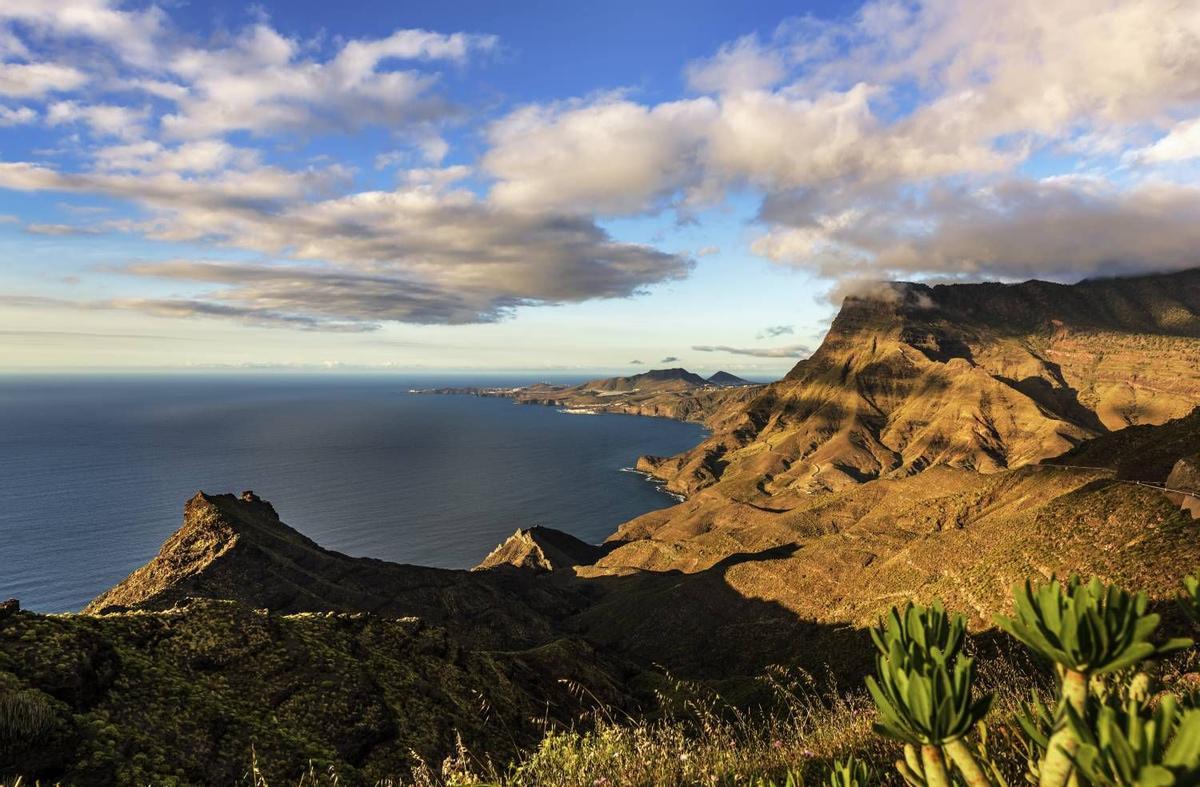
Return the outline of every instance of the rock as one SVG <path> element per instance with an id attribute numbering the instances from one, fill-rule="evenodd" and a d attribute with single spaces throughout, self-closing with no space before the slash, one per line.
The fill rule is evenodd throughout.
<path id="1" fill-rule="evenodd" d="M 1200 493 L 1200 454 L 1195 456 L 1182 458 L 1177 461 L 1166 481 L 1166 486 L 1171 488 Z"/>
<path id="2" fill-rule="evenodd" d="M 0 603 L 0 620 L 4 620 L 17 614 L 20 610 L 20 603 L 15 597 Z"/>
<path id="3" fill-rule="evenodd" d="M 507 566 L 543 572 L 548 572 L 580 565 L 590 565 L 604 555 L 605 548 L 588 544 L 569 534 L 549 528 L 535 526 L 527 529 L 520 529 L 498 546 L 477 566 L 475 570 L 492 569 Z"/>
<path id="4" fill-rule="evenodd" d="M 1182 509 L 1190 513 L 1193 518 L 1200 519 L 1200 454 L 1194 456 L 1180 459 L 1174 466 L 1166 482 L 1167 488 L 1191 492 L 1195 494 L 1173 494 L 1180 504 Z M 1196 413 L 1200 413 L 1199 407 Z"/>

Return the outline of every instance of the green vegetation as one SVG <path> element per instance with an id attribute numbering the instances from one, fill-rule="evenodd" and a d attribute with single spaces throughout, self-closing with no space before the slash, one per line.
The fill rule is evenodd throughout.
<path id="1" fill-rule="evenodd" d="M 1197 704 L 1200 654 L 1187 640 L 1159 635 L 1167 627 L 1143 595 L 1074 577 L 1015 588 L 1012 615 L 997 620 L 1005 635 L 968 636 L 965 619 L 937 602 L 894 608 L 872 632 L 877 667 L 863 689 L 849 690 L 797 671 L 774 669 L 761 679 L 780 701 L 774 709 L 737 711 L 697 685 L 673 684 L 660 690 L 658 717 L 633 716 L 597 702 L 568 727 L 544 722 L 538 742 L 508 755 L 482 741 L 482 728 L 450 741 L 451 754 L 440 761 L 418 752 L 415 738 L 406 736 L 407 755 L 373 767 L 346 768 L 332 756 L 286 761 L 305 750 L 298 740 L 287 748 L 271 742 L 269 723 L 290 737 L 310 733 L 279 711 L 256 722 L 258 744 L 244 749 L 243 767 L 225 771 L 225 782 L 252 785 L 493 785 L 523 786 L 709 785 L 862 787 L 884 783 L 920 787 L 1015 787 L 1021 783 L 1055 787 L 1164 787 L 1200 784 L 1200 708 Z M 88 686 L 63 683 L 79 669 L 71 637 L 88 641 L 90 670 L 104 668 L 97 633 L 102 626 L 133 626 L 142 641 L 165 636 L 157 614 L 103 619 L 52 618 L 39 629 L 34 615 L 9 633 L 41 656 L 24 664 L 45 664 L 60 687 L 54 697 L 20 684 L 0 663 L 0 751 L 48 752 L 61 743 L 64 723 L 86 739 L 86 769 L 61 770 L 63 783 L 95 783 L 140 772 L 145 783 L 172 783 L 169 748 L 154 749 L 153 725 L 136 739 L 139 753 L 117 770 L 107 769 L 121 760 L 133 717 L 108 705 L 72 715 L 67 690 L 95 699 Z M 318 637 L 305 639 L 325 660 L 341 658 L 336 640 L 350 633 L 365 647 L 370 618 L 350 616 L 293 616 L 275 619 L 228 604 L 208 603 L 172 613 L 172 652 L 186 658 L 192 681 L 236 658 L 261 663 L 261 656 L 224 653 L 230 636 L 245 637 L 267 625 Z M 335 681 L 311 687 L 313 723 L 345 724 L 359 712 L 338 710 L 320 697 L 342 695 L 352 663 L 326 671 Z M 394 652 L 434 652 L 446 647 L 412 623 L 397 623 L 386 639 Z M 397 686 L 393 709 L 416 711 L 411 698 L 442 684 L 433 674 L 430 684 Z M 219 713 L 229 724 L 259 717 L 228 694 Z M 1179 603 L 1196 616 L 1198 579 L 1188 578 Z M 145 706 L 139 712 L 161 728 L 164 709 Z M 177 692 L 193 706 L 202 697 L 179 684 Z M 378 662 L 375 680 L 392 681 L 387 663 Z M 123 646 L 115 654 L 123 660 L 148 657 Z M 179 715 L 179 723 L 195 734 L 197 719 Z M 463 662 L 462 672 L 444 676 L 461 682 L 472 668 Z M 250 636 L 259 650 L 274 639 Z M 130 709 L 150 696 L 134 693 Z M 292 654 L 302 643 L 289 636 Z"/>
<path id="2" fill-rule="evenodd" d="M 703 713 L 651 723 L 605 721 L 589 732 L 553 732 L 533 753 L 507 768 L 481 767 L 465 752 L 420 775 L 422 784 L 587 785 L 752 785 L 756 787 L 799 787 L 804 784 L 846 787 L 900 782 L 915 787 L 1007 787 L 1023 783 L 1052 787 L 1165 787 L 1200 784 L 1200 708 L 1187 682 L 1195 683 L 1197 654 L 1188 638 L 1155 638 L 1162 621 L 1143 594 L 1133 594 L 1095 579 L 1085 583 L 1075 576 L 1035 586 L 1029 583 L 1014 590 L 1014 613 L 997 621 L 1016 641 L 1053 666 L 1053 681 L 1040 681 L 1035 667 L 1016 668 L 1016 654 L 990 661 L 989 670 L 978 670 L 962 616 L 947 612 L 940 603 L 894 608 L 871 634 L 877 651 L 876 673 L 866 685 L 879 714 L 870 735 L 861 694 L 783 692 L 791 701 L 783 721 L 724 714 L 711 707 Z M 892 775 L 879 767 L 893 752 L 882 738 L 903 744 Z M 1183 605 L 1194 613 L 1198 579 L 1184 581 Z M 1170 683 L 1175 690 L 1164 690 L 1155 683 Z"/>

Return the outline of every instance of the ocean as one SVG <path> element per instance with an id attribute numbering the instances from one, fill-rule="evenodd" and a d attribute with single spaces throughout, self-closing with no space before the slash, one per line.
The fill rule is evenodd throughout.
<path id="1" fill-rule="evenodd" d="M 563 414 L 553 408 L 461 395 L 412 395 L 408 389 L 439 386 L 528 384 L 534 379 L 383 376 L 193 375 L 168 377 L 144 376 L 0 377 L 0 598 L 17 597 L 25 608 L 46 612 L 74 611 L 150 559 L 181 522 L 183 503 L 199 489 L 210 493 L 253 491 L 274 504 L 282 520 L 327 548 L 358 556 L 451 568 L 470 568 L 517 528 L 545 524 L 598 544 L 623 521 L 675 502 L 640 475 L 624 471 L 642 454 L 673 454 L 697 444 L 705 434 L 699 425 L 637 416 Z"/>

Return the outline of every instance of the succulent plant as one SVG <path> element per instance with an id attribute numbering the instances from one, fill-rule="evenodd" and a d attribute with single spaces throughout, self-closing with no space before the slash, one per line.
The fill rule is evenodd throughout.
<path id="1" fill-rule="evenodd" d="M 1065 722 L 1068 711 L 1080 719 L 1085 718 L 1090 679 L 1128 668 L 1149 657 L 1161 655 L 1191 645 L 1190 639 L 1173 639 L 1160 646 L 1150 641 L 1160 622 L 1160 616 L 1148 612 L 1148 597 L 1143 593 L 1131 594 L 1113 585 L 1106 585 L 1094 578 L 1086 584 L 1075 574 L 1065 583 L 1054 579 L 1035 588 L 1028 582 L 1014 590 L 1014 617 L 997 616 L 997 623 L 1011 635 L 1058 666 L 1061 679 L 1061 698 L 1052 733 L 1045 746 L 1045 755 L 1038 764 L 1039 784 L 1043 787 L 1060 787 L 1078 782 L 1074 758 L 1079 745 L 1078 731 Z"/>
<path id="2" fill-rule="evenodd" d="M 1195 623 L 1200 624 L 1200 576 L 1194 576 L 1188 575 L 1182 580 L 1183 592 L 1180 601 L 1183 610 Z"/>
<path id="3" fill-rule="evenodd" d="M 1074 760 L 1086 782 L 1099 787 L 1165 787 L 1200 784 L 1200 709 L 1181 711 L 1175 697 L 1167 694 L 1151 713 L 1137 700 L 1131 699 L 1120 705 L 1107 705 L 1100 708 L 1097 718 L 1090 724 L 1068 709 L 1068 723 L 1081 741 Z"/>
<path id="4" fill-rule="evenodd" d="M 920 761 L 916 762 L 915 753 L 896 765 L 907 782 L 938 787 L 948 786 L 950 777 L 945 755 L 949 755 L 970 784 L 987 784 L 970 751 L 961 740 L 986 715 L 992 699 L 991 695 L 974 697 L 975 663 L 961 652 L 966 624 L 961 616 L 947 614 L 940 604 L 924 607 L 910 603 L 903 611 L 894 609 L 872 634 L 877 647 L 876 676 L 867 678 L 867 687 L 879 711 L 878 732 L 913 747 L 920 746 Z"/>
<path id="5" fill-rule="evenodd" d="M 877 729 L 880 733 L 905 743 L 938 745 L 967 734 L 986 713 L 991 701 L 990 694 L 974 699 L 972 692 L 975 676 L 974 660 L 960 655 L 951 666 L 937 649 L 914 660 L 903 659 L 897 646 L 891 658 L 880 657 L 877 662 L 877 676 L 867 678 L 868 688 L 881 714 Z"/>
<path id="6" fill-rule="evenodd" d="M 876 628 L 871 630 L 871 637 L 880 656 L 888 656 L 893 643 L 898 643 L 905 653 L 915 650 L 941 649 L 949 662 L 960 652 L 965 640 L 966 625 L 964 616 L 948 614 L 940 601 L 935 600 L 929 607 L 909 602 L 902 611 L 894 606 Z"/>
<path id="7" fill-rule="evenodd" d="M 1086 584 L 1075 574 L 1065 583 L 1054 579 L 1035 588 L 1028 582 L 1014 590 L 1015 617 L 997 616 L 996 621 L 1003 629 L 1036 652 L 1067 670 L 1089 675 L 1109 673 L 1135 664 L 1147 658 L 1190 646 L 1189 639 L 1174 639 L 1161 646 L 1149 641 L 1160 621 L 1160 615 L 1147 612 L 1148 599 L 1145 593 L 1131 594 L 1113 585 L 1106 585 L 1094 578 Z"/>
<path id="8" fill-rule="evenodd" d="M 872 787 L 880 782 L 879 777 L 867 763 L 854 757 L 850 757 L 846 761 L 836 760 L 833 764 L 832 768 L 825 783 L 828 787 Z"/>

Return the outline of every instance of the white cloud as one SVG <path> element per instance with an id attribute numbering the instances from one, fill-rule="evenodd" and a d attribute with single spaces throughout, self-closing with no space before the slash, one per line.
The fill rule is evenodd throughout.
<path id="1" fill-rule="evenodd" d="M 691 350 L 703 352 L 715 352 L 749 356 L 763 358 L 797 358 L 806 356 L 812 352 L 806 345 L 794 345 L 770 348 L 759 348 L 735 347 L 723 345 L 694 345 Z"/>
<path id="2" fill-rule="evenodd" d="M 28 107 L 19 107 L 13 108 L 0 105 L 0 127 L 6 126 L 23 125 L 37 121 L 38 115 L 36 111 Z"/>
<path id="3" fill-rule="evenodd" d="M 1168 134 L 1149 146 L 1131 151 L 1125 157 L 1126 162 L 1152 164 L 1160 164 L 1200 158 L 1200 117 L 1175 124 Z"/>
<path id="4" fill-rule="evenodd" d="M 93 157 L 99 169 L 109 171 L 128 171 L 144 173 L 174 172 L 179 173 L 210 173 L 233 167 L 244 170 L 255 167 L 260 159 L 256 150 L 236 147 L 222 140 L 209 139 L 183 143 L 173 146 L 166 146 L 150 140 L 145 140 L 100 148 L 94 152 Z"/>
<path id="5" fill-rule="evenodd" d="M 36 62 L 34 63 L 0 63 L 0 94 L 20 98 L 39 97 L 51 92 L 67 92 L 78 88 L 87 82 L 87 76 L 79 70 L 69 66 L 54 63 Z"/>
<path id="6" fill-rule="evenodd" d="M 67 236 L 90 235 L 98 234 L 100 230 L 93 228 L 76 225 L 36 223 L 24 226 L 25 232 L 38 235 L 57 236 Z"/>
<path id="7" fill-rule="evenodd" d="M 82 105 L 73 101 L 60 101 L 50 105 L 46 112 L 46 122 L 52 126 L 77 123 L 85 123 L 94 135 L 132 139 L 140 138 L 145 132 L 144 125 L 149 113 L 144 109 L 135 109 L 119 105 L 103 104 Z"/>
<path id="8" fill-rule="evenodd" d="M 0 4 L 0 21 L 6 20 L 23 24 L 30 28 L 35 34 L 70 39 L 88 39 L 101 42 L 113 48 L 126 61 L 142 67 L 153 67 L 157 61 L 157 43 L 163 31 L 166 15 L 156 6 L 152 5 L 143 10 L 123 10 L 107 0 L 14 0 Z"/>
<path id="9" fill-rule="evenodd" d="M 768 88 L 780 82 L 787 73 L 782 52 L 762 47 L 754 36 L 744 36 L 721 47 L 716 55 L 711 58 L 691 63 L 686 70 L 687 81 L 692 89 L 704 93 L 740 92 Z"/>
<path id="10" fill-rule="evenodd" d="M 262 23 L 243 32 L 231 45 L 218 49 L 193 48 L 174 53 L 167 68 L 188 85 L 188 95 L 179 97 L 179 110 L 162 118 L 164 132 L 173 137 L 196 138 L 242 130 L 260 134 L 280 130 L 355 129 L 376 124 L 398 128 L 422 124 L 447 116 L 452 110 L 444 101 L 429 96 L 437 75 L 417 70 L 391 70 L 383 67 L 392 60 L 425 61 L 437 59 L 462 62 L 470 52 L 490 50 L 495 45 L 495 38 L 458 33 L 447 35 L 414 30 L 398 31 L 381 40 L 349 40 L 332 59 L 321 61 L 303 57 L 301 45 Z M 427 135 L 426 154 L 440 159 L 437 142 Z"/>
<path id="11" fill-rule="evenodd" d="M 618 96 L 607 96 L 592 104 L 575 102 L 549 107 L 531 106 L 515 111 L 491 127 L 488 136 L 492 146 L 483 159 L 483 168 L 498 180 L 491 194 L 498 203 L 521 209 L 535 210 L 559 207 L 582 212 L 617 213 L 640 212 L 654 207 L 674 192 L 694 183 L 697 173 L 697 155 L 705 133 L 717 112 L 717 105 L 710 99 L 686 100 L 645 107 Z"/>

